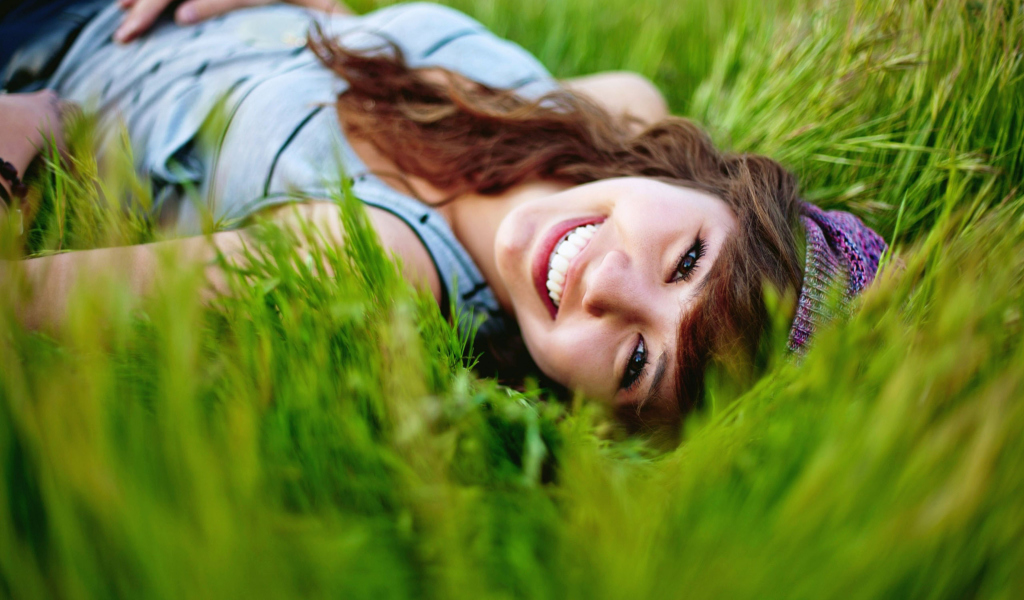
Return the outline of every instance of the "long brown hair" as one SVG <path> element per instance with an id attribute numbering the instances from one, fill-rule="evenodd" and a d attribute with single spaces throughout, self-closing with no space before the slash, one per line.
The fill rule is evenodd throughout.
<path id="1" fill-rule="evenodd" d="M 337 113 L 349 132 L 367 139 L 403 171 L 422 178 L 455 197 L 468 192 L 495 195 L 529 179 L 540 178 L 576 184 L 618 177 L 647 177 L 703 191 L 722 199 L 736 214 L 739 232 L 728 241 L 703 283 L 702 295 L 684 318 L 679 332 L 677 402 L 671 406 L 636 406 L 618 415 L 632 429 L 644 429 L 675 421 L 701 402 L 707 370 L 720 365 L 732 378 L 747 379 L 755 375 L 770 321 L 763 288 L 770 286 L 782 294 L 794 292 L 802 282 L 794 231 L 798 223 L 799 201 L 795 177 L 775 161 L 761 156 L 728 154 L 718 151 L 705 133 L 687 119 L 670 117 L 634 135 L 625 119 L 616 119 L 591 100 L 561 88 L 535 100 L 475 83 L 453 72 L 408 68 L 398 47 L 385 39 L 375 51 L 354 51 L 314 30 L 309 45 L 324 64 L 348 82 L 350 88 L 337 98 Z"/>

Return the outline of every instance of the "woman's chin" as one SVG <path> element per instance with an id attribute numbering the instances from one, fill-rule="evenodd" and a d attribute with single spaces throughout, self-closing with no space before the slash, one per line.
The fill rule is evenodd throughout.
<path id="1" fill-rule="evenodd" d="M 537 228 L 511 213 L 500 224 L 495 234 L 495 259 L 500 275 L 511 292 L 521 278 L 525 284 L 529 283 L 529 269 L 528 260 L 533 241 L 533 233 Z"/>

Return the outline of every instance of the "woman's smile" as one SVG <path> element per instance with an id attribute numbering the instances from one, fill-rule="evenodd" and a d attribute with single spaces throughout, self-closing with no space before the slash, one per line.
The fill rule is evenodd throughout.
<path id="1" fill-rule="evenodd" d="M 558 223 L 549 230 L 539 245 L 533 261 L 533 279 L 538 295 L 549 310 L 552 319 L 557 318 L 558 309 L 567 291 L 575 282 L 575 278 L 578 272 L 577 266 L 581 261 L 581 255 L 602 221 L 604 217 L 584 217 L 569 219 Z"/>

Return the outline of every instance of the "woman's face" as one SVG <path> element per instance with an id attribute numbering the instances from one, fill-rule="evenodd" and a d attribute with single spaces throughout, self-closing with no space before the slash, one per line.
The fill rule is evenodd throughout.
<path id="1" fill-rule="evenodd" d="M 594 182 L 520 205 L 506 216 L 497 230 L 495 245 L 497 267 L 529 351 L 540 369 L 555 381 L 621 408 L 632 406 L 674 406 L 677 334 L 683 315 L 696 299 L 699 286 L 737 222 L 735 216 L 722 200 L 705 193 L 644 178 L 623 178 Z"/>

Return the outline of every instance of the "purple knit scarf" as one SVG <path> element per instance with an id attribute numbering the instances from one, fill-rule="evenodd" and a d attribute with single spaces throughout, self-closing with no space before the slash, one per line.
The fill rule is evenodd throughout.
<path id="1" fill-rule="evenodd" d="M 829 308 L 828 295 L 835 285 L 843 285 L 843 295 L 838 308 L 845 312 L 853 298 L 872 282 L 877 271 L 880 259 L 887 246 L 882 238 L 853 215 L 842 211 L 824 211 L 811 204 L 803 203 L 800 219 L 806 233 L 806 257 L 802 288 L 798 299 L 796 313 L 789 336 L 789 348 L 793 351 L 803 350 L 816 327 L 825 323 L 835 315 Z"/>

